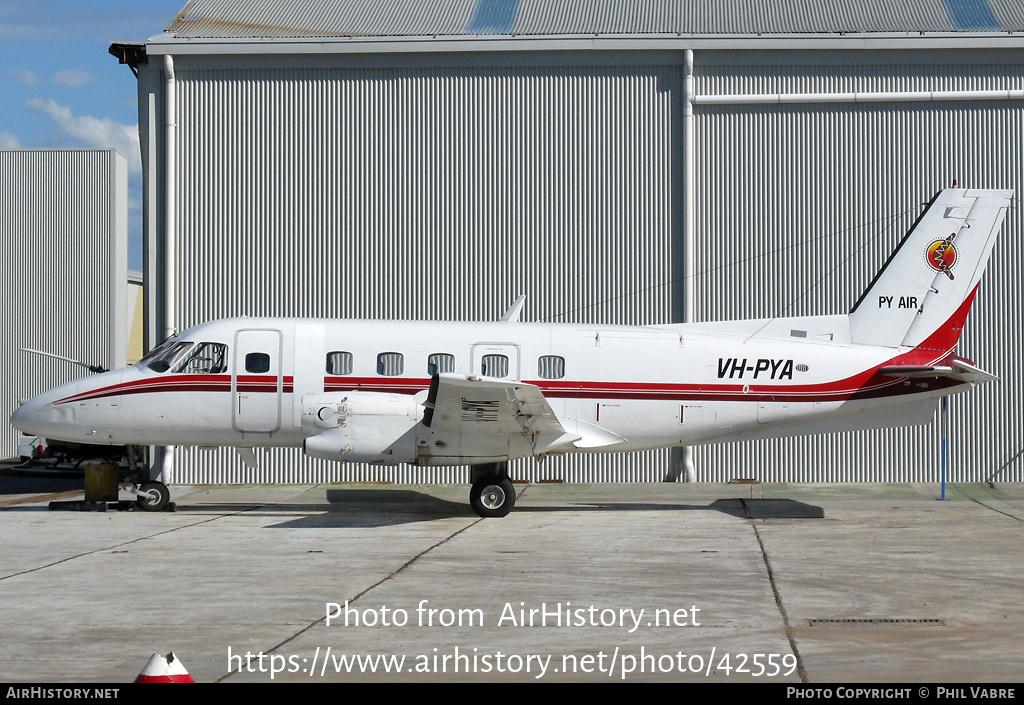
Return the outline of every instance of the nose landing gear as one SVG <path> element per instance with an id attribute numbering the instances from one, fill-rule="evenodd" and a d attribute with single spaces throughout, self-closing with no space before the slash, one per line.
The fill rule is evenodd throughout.
<path id="1" fill-rule="evenodd" d="M 133 488 L 128 490 L 137 495 L 136 505 L 139 509 L 152 512 L 165 510 L 170 500 L 170 494 L 169 489 L 164 483 L 157 481 L 149 481 L 141 484 L 137 489 Z"/>

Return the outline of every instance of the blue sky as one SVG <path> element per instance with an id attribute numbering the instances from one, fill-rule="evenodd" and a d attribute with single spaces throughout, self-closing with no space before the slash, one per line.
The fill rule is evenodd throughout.
<path id="1" fill-rule="evenodd" d="M 0 0 L 0 149 L 97 148 L 115 147 L 129 159 L 129 269 L 142 269 L 141 208 L 141 166 L 138 145 L 136 80 L 130 69 L 108 53 L 109 44 L 116 41 L 142 42 L 163 30 L 184 5 L 186 0 Z"/>

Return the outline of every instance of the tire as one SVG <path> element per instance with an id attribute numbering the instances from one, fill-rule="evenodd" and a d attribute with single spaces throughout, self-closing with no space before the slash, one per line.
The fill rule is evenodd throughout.
<path id="1" fill-rule="evenodd" d="M 484 518 L 494 518 L 507 516 L 515 505 L 516 495 L 512 482 L 508 477 L 500 478 L 492 475 L 483 477 L 473 484 L 470 493 L 470 503 L 475 513 Z"/>
<path id="2" fill-rule="evenodd" d="M 155 499 L 139 496 L 136 501 L 138 507 L 143 510 L 153 512 L 163 510 L 169 502 L 170 498 L 170 493 L 168 487 L 161 482 L 155 481 L 151 481 L 140 484 L 139 490 L 155 496 Z"/>

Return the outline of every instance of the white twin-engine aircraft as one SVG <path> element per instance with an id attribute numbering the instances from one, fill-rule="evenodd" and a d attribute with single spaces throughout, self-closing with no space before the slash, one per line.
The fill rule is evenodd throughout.
<path id="1" fill-rule="evenodd" d="M 518 323 L 522 296 L 498 322 L 422 322 L 241 317 L 197 325 L 164 342 L 136 365 L 64 384 L 25 403 L 13 413 L 12 423 L 26 434 L 88 444 L 232 446 L 253 466 L 255 447 L 300 446 L 309 457 L 392 465 L 472 465 L 470 503 L 480 516 L 505 516 L 515 504 L 515 491 L 506 471 L 509 459 L 577 452 L 621 452 L 737 440 L 928 423 L 940 398 L 995 378 L 953 352 L 1013 191 L 952 189 L 939 192 L 848 315 L 645 326 Z M 133 490 L 144 509 L 162 509 L 170 496 L 164 483 L 148 482 Z"/>

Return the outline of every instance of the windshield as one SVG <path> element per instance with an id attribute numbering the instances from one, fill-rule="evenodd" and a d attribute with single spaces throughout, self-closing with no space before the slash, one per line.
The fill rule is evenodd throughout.
<path id="1" fill-rule="evenodd" d="M 160 345 L 139 361 L 138 365 L 143 366 L 158 372 L 164 372 L 171 368 L 185 353 L 194 344 L 190 342 L 175 342 L 172 338 Z"/>
<path id="2" fill-rule="evenodd" d="M 169 370 L 175 373 L 206 374 L 219 374 L 227 371 L 227 345 L 207 342 L 197 343 L 185 341 L 177 342 L 172 339 L 167 341 L 152 351 L 136 364 L 162 374 Z"/>

